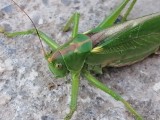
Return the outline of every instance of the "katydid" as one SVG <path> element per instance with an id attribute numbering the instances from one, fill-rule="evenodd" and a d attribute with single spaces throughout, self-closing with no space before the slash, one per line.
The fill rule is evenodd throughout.
<path id="1" fill-rule="evenodd" d="M 129 65 L 142 60 L 152 54 L 158 51 L 160 46 L 160 13 L 156 13 L 144 17 L 129 21 L 127 21 L 127 17 L 131 11 L 137 0 L 133 0 L 123 16 L 118 23 L 116 22 L 122 11 L 131 0 L 124 0 L 110 16 L 105 18 L 98 26 L 92 29 L 81 34 L 78 33 L 78 27 L 80 15 L 79 13 L 74 13 L 68 21 L 63 30 L 64 32 L 70 30 L 72 24 L 73 25 L 72 34 L 68 42 L 61 46 L 59 45 L 44 33 L 40 31 L 35 28 L 27 31 L 10 33 L 3 31 L 8 37 L 12 37 L 20 35 L 24 35 L 28 34 L 37 33 L 40 38 L 48 45 L 51 47 L 52 51 L 53 52 L 45 53 L 45 57 L 48 62 L 49 69 L 53 73 L 55 77 L 63 77 L 70 73 L 72 81 L 71 99 L 70 106 L 70 112 L 66 115 L 65 120 L 70 120 L 77 108 L 77 101 L 80 75 L 83 75 L 91 84 L 105 92 L 111 96 L 116 100 L 122 102 L 127 109 L 137 120 L 141 120 L 143 119 L 130 104 L 126 101 L 118 94 L 97 80 L 94 76 L 90 74 L 89 70 L 94 67 L 96 69 L 94 72 L 108 66 L 115 67 L 119 67 Z"/>

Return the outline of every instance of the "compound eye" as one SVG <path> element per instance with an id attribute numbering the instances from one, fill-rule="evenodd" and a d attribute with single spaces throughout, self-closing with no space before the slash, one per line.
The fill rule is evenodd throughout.
<path id="1" fill-rule="evenodd" d="M 58 63 L 54 66 L 59 69 L 62 68 L 62 64 L 60 63 Z"/>

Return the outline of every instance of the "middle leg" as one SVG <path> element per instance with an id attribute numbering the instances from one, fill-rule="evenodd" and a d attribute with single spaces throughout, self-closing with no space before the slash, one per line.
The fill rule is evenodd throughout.
<path id="1" fill-rule="evenodd" d="M 78 34 L 78 30 L 79 20 L 80 14 L 78 13 L 74 13 L 67 22 L 63 29 L 63 32 L 67 32 L 71 27 L 72 23 L 73 25 L 72 34 L 71 38 L 73 38 Z"/>

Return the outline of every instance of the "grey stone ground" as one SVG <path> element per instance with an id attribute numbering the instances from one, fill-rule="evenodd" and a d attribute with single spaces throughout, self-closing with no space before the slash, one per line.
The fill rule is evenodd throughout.
<path id="1" fill-rule="evenodd" d="M 47 64 L 41 53 L 41 47 L 37 37 L 32 35 L 17 37 L 13 39 L 6 38 L 1 33 L 0 38 L 0 120 L 62 120 L 69 109 L 70 87 L 69 77 L 60 79 L 55 79 L 48 69 Z M 153 55 L 143 61 L 130 66 L 119 68 L 112 68 L 104 69 L 104 75 L 97 77 L 105 84 L 122 95 L 125 99 L 129 101 L 136 110 L 143 116 L 145 120 L 160 120 L 160 56 L 156 55 Z M 29 14 L 39 29 L 43 30 L 46 33 L 54 38 L 57 42 L 61 44 L 65 42 L 69 35 L 69 33 L 64 35 L 60 32 L 62 27 L 68 18 L 73 12 L 77 11 L 81 13 L 80 32 L 88 30 L 98 24 L 105 16 L 109 15 L 122 0 L 46 0 L 37 0 L 33 1 L 21 0 L 16 0 L 17 3 L 23 7 L 25 11 Z M 129 114 L 121 103 L 114 100 L 111 97 L 91 86 L 83 78 L 81 81 L 77 112 L 74 115 L 73 120 L 133 120 L 134 118 Z M 9 0 L 0 0 L 0 25 L 5 27 L 8 31 L 18 31 L 32 28 L 32 25 L 29 19 Z M 160 0 L 136 0 L 138 1 L 134 9 L 129 17 L 131 19 L 156 12 L 160 11 Z M 49 83 L 53 83 L 57 86 L 50 91 L 47 87 Z"/>

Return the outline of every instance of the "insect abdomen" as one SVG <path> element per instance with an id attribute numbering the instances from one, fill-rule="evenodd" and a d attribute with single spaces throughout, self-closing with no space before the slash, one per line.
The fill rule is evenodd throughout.
<path id="1" fill-rule="evenodd" d="M 112 27 L 114 28 L 110 28 L 104 31 L 102 31 L 104 35 L 102 36 L 104 37 L 101 43 L 97 44 L 99 45 L 93 49 L 88 57 L 86 61 L 88 64 L 95 65 L 101 64 L 103 66 L 112 66 L 117 67 L 131 64 L 139 61 L 143 59 L 153 53 L 159 48 L 160 44 L 160 22 L 159 24 L 160 18 L 160 12 L 156 14 L 152 15 L 141 18 L 133 21 L 134 20 L 118 25 Z M 113 30 L 114 31 L 116 32 L 114 34 Z M 110 33 L 113 32 L 112 34 Z M 105 37 L 103 36 L 106 35 Z"/>

